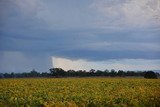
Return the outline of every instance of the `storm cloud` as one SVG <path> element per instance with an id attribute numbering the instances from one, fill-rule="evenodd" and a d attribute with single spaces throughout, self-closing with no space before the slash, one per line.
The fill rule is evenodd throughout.
<path id="1" fill-rule="evenodd" d="M 12 71 L 16 71 L 16 67 L 18 72 L 22 70 L 27 70 L 32 68 L 36 68 L 40 71 L 46 70 L 53 66 L 50 62 L 52 56 L 57 57 L 68 58 L 72 60 L 85 59 L 83 60 L 94 61 L 121 60 L 126 59 L 135 59 L 154 60 L 160 60 L 160 0 L 114 0 L 116 1 L 108 0 L 83 0 L 79 1 L 71 0 L 45 0 L 47 1 L 39 0 L 1 0 L 0 4 L 0 59 L 1 57 L 0 64 L 1 72 L 10 70 Z M 12 63 L 16 60 L 19 60 L 15 63 Z M 9 66 L 4 68 L 4 65 Z"/>

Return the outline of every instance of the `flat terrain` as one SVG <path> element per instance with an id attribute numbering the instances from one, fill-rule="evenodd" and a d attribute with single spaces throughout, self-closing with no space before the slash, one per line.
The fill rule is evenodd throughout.
<path id="1" fill-rule="evenodd" d="M 160 79 L 153 79 L 133 78 L 27 78 L 23 79 L 0 79 L 0 107 L 40 107 L 38 106 L 47 107 L 160 107 Z"/>

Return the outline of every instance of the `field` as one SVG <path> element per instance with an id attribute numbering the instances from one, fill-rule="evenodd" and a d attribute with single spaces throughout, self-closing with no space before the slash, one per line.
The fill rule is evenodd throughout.
<path id="1" fill-rule="evenodd" d="M 0 79 L 0 107 L 160 107 L 160 79 L 154 79 L 132 78 L 26 78 L 24 79 Z"/>

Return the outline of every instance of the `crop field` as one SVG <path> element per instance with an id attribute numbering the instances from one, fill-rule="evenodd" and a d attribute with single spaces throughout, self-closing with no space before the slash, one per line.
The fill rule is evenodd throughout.
<path id="1" fill-rule="evenodd" d="M 132 78 L 24 78 L 22 79 L 0 79 L 0 107 L 160 107 L 160 79 L 154 79 Z"/>

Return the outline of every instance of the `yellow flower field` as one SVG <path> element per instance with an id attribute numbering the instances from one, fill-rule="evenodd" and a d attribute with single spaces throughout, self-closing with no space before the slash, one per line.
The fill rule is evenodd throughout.
<path id="1" fill-rule="evenodd" d="M 132 78 L 24 78 L 22 79 L 0 79 L 0 107 L 160 107 L 160 79 L 154 79 Z"/>

